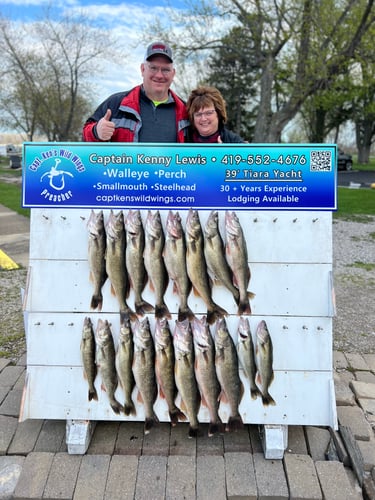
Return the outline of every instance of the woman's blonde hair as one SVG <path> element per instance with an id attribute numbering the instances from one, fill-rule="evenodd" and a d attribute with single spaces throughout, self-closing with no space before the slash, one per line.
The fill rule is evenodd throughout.
<path id="1" fill-rule="evenodd" d="M 217 113 L 220 126 L 227 122 L 226 104 L 222 95 L 216 87 L 208 86 L 200 86 L 191 92 L 186 105 L 189 118 L 191 124 L 194 125 L 194 114 L 202 108 L 210 107 L 213 105 Z"/>

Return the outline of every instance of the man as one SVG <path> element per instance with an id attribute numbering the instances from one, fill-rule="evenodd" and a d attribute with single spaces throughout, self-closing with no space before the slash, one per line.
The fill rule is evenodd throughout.
<path id="1" fill-rule="evenodd" d="M 170 88 L 175 75 L 171 48 L 163 42 L 155 42 L 148 46 L 145 56 L 140 68 L 144 83 L 128 91 L 120 92 L 112 95 L 103 102 L 86 122 L 83 128 L 83 140 L 91 142 L 96 141 L 129 142 L 185 142 L 185 138 L 189 124 L 185 104 Z"/>

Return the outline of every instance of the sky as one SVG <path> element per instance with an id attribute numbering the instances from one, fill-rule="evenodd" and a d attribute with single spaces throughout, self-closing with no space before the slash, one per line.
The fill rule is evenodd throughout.
<path id="1" fill-rule="evenodd" d="M 100 1 L 96 0 L 0 0 L 0 16 L 15 22 L 27 23 L 32 22 L 43 16 L 44 10 L 48 4 L 52 5 L 57 17 L 65 13 L 73 13 L 84 9 L 91 19 L 94 25 L 110 31 L 114 36 L 126 41 L 131 48 L 125 58 L 124 64 L 117 64 L 109 63 L 108 68 L 104 68 L 101 77 L 97 78 L 94 83 L 96 102 L 95 107 L 101 103 L 106 97 L 115 92 L 129 89 L 141 82 L 140 65 L 144 57 L 145 47 L 139 40 L 139 35 L 144 29 L 145 25 L 156 20 L 162 20 L 167 6 L 172 4 L 175 9 L 187 8 L 183 0 L 133 0 L 128 0 L 124 2 L 109 0 Z M 150 38 L 150 42 L 156 41 Z"/>

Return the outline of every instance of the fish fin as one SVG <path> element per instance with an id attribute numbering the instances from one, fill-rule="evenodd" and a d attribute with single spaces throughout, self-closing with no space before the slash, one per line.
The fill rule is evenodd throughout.
<path id="1" fill-rule="evenodd" d="M 262 386 L 262 380 L 260 372 L 258 371 L 256 374 L 255 380 L 257 384 Z"/>
<path id="2" fill-rule="evenodd" d="M 199 297 L 201 296 L 199 292 L 195 286 L 193 285 L 192 287 L 194 296 Z"/>
<path id="3" fill-rule="evenodd" d="M 136 314 L 142 316 L 147 313 L 153 313 L 154 311 L 154 307 L 146 301 L 144 300 L 141 301 L 135 304 L 135 306 Z"/>
<path id="4" fill-rule="evenodd" d="M 105 392 L 106 392 L 106 388 L 103 382 L 101 385 L 101 390 Z"/>
<path id="5" fill-rule="evenodd" d="M 98 294 L 94 294 L 91 299 L 90 308 L 94 310 L 97 309 L 100 311 L 102 310 L 103 298 L 102 294 L 100 293 Z"/>
<path id="6" fill-rule="evenodd" d="M 147 417 L 145 418 L 144 431 L 145 434 L 149 434 L 150 430 L 154 427 L 155 424 L 159 422 L 159 421 L 156 415 L 155 414 L 151 417 Z"/>
<path id="7" fill-rule="evenodd" d="M 229 432 L 235 432 L 242 429 L 244 426 L 242 418 L 240 414 L 238 414 L 238 415 L 230 417 L 226 426 L 226 431 Z"/>
<path id="8" fill-rule="evenodd" d="M 93 400 L 98 401 L 98 397 L 97 393 L 96 388 L 92 388 L 94 389 L 88 391 L 88 400 L 91 401 Z"/>
<path id="9" fill-rule="evenodd" d="M 127 416 L 131 415 L 135 416 L 136 414 L 136 409 L 134 404 L 133 401 L 131 401 L 125 403 L 123 409 L 124 407 L 124 414 Z"/>
<path id="10" fill-rule="evenodd" d="M 166 304 L 163 301 L 163 303 L 155 305 L 155 317 L 157 318 L 161 318 L 165 317 L 169 319 L 172 317 L 170 312 Z"/>
<path id="11" fill-rule="evenodd" d="M 206 400 L 203 394 L 201 396 L 201 404 L 207 408 L 208 408 L 208 405 Z"/>
<path id="12" fill-rule="evenodd" d="M 116 296 L 115 288 L 113 286 L 111 282 L 110 291 L 112 296 Z"/>
<path id="13" fill-rule="evenodd" d="M 218 398 L 218 400 L 222 402 L 223 404 L 227 404 L 228 403 L 228 399 L 226 393 L 222 390 Z"/>
<path id="14" fill-rule="evenodd" d="M 137 401 L 142 404 L 144 403 L 144 401 L 142 397 L 142 395 L 140 391 L 138 391 L 137 397 Z"/>
<path id="15" fill-rule="evenodd" d="M 262 402 L 264 406 L 271 406 L 269 405 L 275 406 L 276 404 L 276 403 L 270 394 L 267 392 L 266 394 L 262 394 Z"/>
<path id="16" fill-rule="evenodd" d="M 166 399 L 165 393 L 164 392 L 161 386 L 159 386 L 159 395 L 161 399 Z"/>

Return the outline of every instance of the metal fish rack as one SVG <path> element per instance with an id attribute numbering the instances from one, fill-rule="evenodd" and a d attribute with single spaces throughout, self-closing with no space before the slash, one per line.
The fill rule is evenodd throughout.
<path id="1" fill-rule="evenodd" d="M 266 458 L 279 458 L 287 445 L 287 426 L 292 425 L 313 425 L 337 427 L 336 410 L 332 369 L 332 321 L 335 311 L 332 271 L 332 213 L 325 211 L 242 211 L 237 212 L 246 239 L 251 277 L 249 288 L 255 295 L 251 302 L 252 314 L 248 316 L 254 343 L 256 327 L 262 319 L 266 321 L 272 339 L 274 378 L 269 390 L 277 404 L 265 407 L 260 398 L 251 399 L 249 382 L 241 366 L 238 373 L 245 390 L 239 408 L 244 423 L 261 425 Z M 137 415 L 115 414 L 110 407 L 106 393 L 102 390 L 100 374 L 95 378 L 99 401 L 88 401 L 80 349 L 80 343 L 84 318 L 89 315 L 95 327 L 99 318 L 109 320 L 116 346 L 119 338 L 120 320 L 117 300 L 111 293 L 109 280 L 103 285 L 103 307 L 101 311 L 89 310 L 93 287 L 89 277 L 87 222 L 90 214 L 90 209 L 32 208 L 31 213 L 29 270 L 24 299 L 27 345 L 27 374 L 19 419 L 62 419 L 67 421 L 67 443 L 69 453 L 84 453 L 89 443 L 91 428 L 95 421 L 109 421 L 144 420 L 144 406 L 135 398 Z M 214 300 L 228 311 L 227 324 L 234 343 L 238 341 L 239 318 L 236 305 L 230 292 L 222 286 L 213 285 L 212 292 Z M 170 281 L 164 297 L 172 316 L 169 321 L 172 331 L 177 317 L 179 302 Z M 198 318 L 208 313 L 203 299 L 190 293 L 189 306 Z M 154 408 L 160 421 L 170 421 L 166 401 L 158 396 Z M 219 412 L 224 423 L 228 420 L 229 406 L 221 402 Z M 200 422 L 209 422 L 208 409 L 201 405 L 198 416 Z M 153 291 L 146 285 L 143 296 L 151 304 L 154 300 Z M 203 226 L 210 212 L 202 209 L 199 213 Z M 152 333 L 155 327 L 155 316 L 147 313 Z M 164 228 L 168 212 L 166 208 L 160 211 Z M 224 211 L 219 211 L 220 229 L 223 233 Z M 124 396 L 119 386 L 115 394 L 120 402 Z M 179 210 L 184 225 L 188 210 Z M 131 290 L 128 303 L 133 306 L 134 294 Z M 144 223 L 148 211 L 142 209 L 141 214 Z M 109 215 L 109 209 L 104 209 L 105 220 Z"/>

